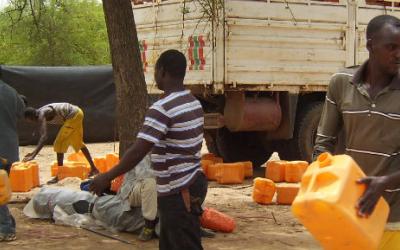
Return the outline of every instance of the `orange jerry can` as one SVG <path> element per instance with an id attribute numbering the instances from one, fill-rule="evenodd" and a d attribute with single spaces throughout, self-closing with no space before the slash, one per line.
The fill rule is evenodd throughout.
<path id="1" fill-rule="evenodd" d="M 79 151 L 79 152 L 71 154 L 67 157 L 67 160 L 73 162 L 81 162 L 86 164 L 90 164 L 89 163 L 86 158 L 82 152 L 83 151 Z"/>
<path id="2" fill-rule="evenodd" d="M 107 162 L 105 158 L 94 158 L 93 160 L 94 164 L 101 174 L 102 173 L 107 172 L 108 170 L 107 166 Z"/>
<path id="3" fill-rule="evenodd" d="M 308 162 L 304 161 L 288 161 L 285 167 L 285 181 L 293 183 L 300 182 L 302 177 L 308 166 L 309 165 Z"/>
<path id="4" fill-rule="evenodd" d="M 10 200 L 12 195 L 11 186 L 8 176 L 7 172 L 4 170 L 0 169 L 0 206 L 3 205 L 5 205 Z"/>
<path id="5" fill-rule="evenodd" d="M 235 228 L 235 223 L 234 219 L 227 215 L 212 208 L 205 208 L 201 218 L 200 221 L 202 227 L 217 231 L 228 233 L 232 232 Z"/>
<path id="6" fill-rule="evenodd" d="M 13 192 L 27 192 L 31 190 L 34 187 L 33 182 L 33 171 L 32 167 L 27 164 L 20 163 L 22 164 L 16 164 L 11 167 L 10 174 L 10 178 L 11 188 Z"/>
<path id="7" fill-rule="evenodd" d="M 292 204 L 292 203 L 297 195 L 299 190 L 299 184 L 297 183 L 283 183 L 281 184 L 277 184 L 276 188 L 277 196 L 277 203 L 279 204 L 288 205 Z"/>
<path id="8" fill-rule="evenodd" d="M 119 158 L 118 154 L 114 153 L 108 153 L 110 154 L 106 154 L 105 158 L 106 160 L 107 170 L 111 169 L 112 168 L 117 164 L 119 163 Z"/>
<path id="9" fill-rule="evenodd" d="M 240 163 L 219 163 L 214 165 L 217 165 L 217 171 L 216 178 L 218 183 L 221 184 L 239 184 L 243 183 L 245 174 L 244 171 L 244 167 L 243 163 L 238 162 Z"/>
<path id="10" fill-rule="evenodd" d="M 111 185 L 110 190 L 117 193 L 120 189 L 122 185 L 124 179 L 124 175 L 121 175 L 117 177 L 111 182 Z"/>
<path id="11" fill-rule="evenodd" d="M 221 164 L 212 164 L 207 167 L 207 179 L 212 181 L 216 181 L 217 180 L 217 176 L 220 165 Z"/>
<path id="12" fill-rule="evenodd" d="M 322 153 L 316 161 L 312 163 L 303 176 L 299 192 L 292 205 L 292 212 L 299 220 L 321 244 L 324 249 L 333 250 L 339 249 L 343 250 L 357 249 L 370 250 L 377 249 L 384 231 L 389 212 L 389 206 L 383 198 L 380 198 L 373 213 L 367 218 L 360 218 L 357 214 L 356 205 L 358 200 L 365 191 L 365 186 L 356 183 L 357 180 L 366 176 L 357 164 L 350 156 L 344 155 L 333 156 L 328 153 Z"/>
<path id="13" fill-rule="evenodd" d="M 212 163 L 223 163 L 223 159 L 219 157 L 218 157 L 212 153 L 205 153 L 207 154 L 203 154 L 201 157 L 201 160 L 209 160 L 214 162 Z"/>
<path id="14" fill-rule="evenodd" d="M 272 203 L 272 200 L 274 196 L 276 189 L 275 184 L 272 180 L 264 178 L 257 177 L 252 181 L 254 182 L 252 196 L 254 202 L 261 204 L 268 204 Z"/>
<path id="15" fill-rule="evenodd" d="M 58 163 L 57 161 L 53 161 L 51 167 L 51 175 L 52 177 L 57 176 L 58 172 Z"/>
<path id="16" fill-rule="evenodd" d="M 201 160 L 213 160 L 216 156 L 212 153 L 205 153 L 207 154 L 203 154 L 201 157 Z"/>
<path id="17" fill-rule="evenodd" d="M 85 164 L 81 162 L 69 162 L 64 164 L 64 166 L 58 166 L 58 171 L 57 175 L 59 180 L 61 180 L 68 177 L 77 177 L 83 180 L 84 179 L 88 178 L 88 174 L 90 170 L 90 167 L 89 167 Z"/>
<path id="18" fill-rule="evenodd" d="M 271 160 L 273 161 L 268 161 L 266 164 L 265 177 L 275 182 L 281 182 L 285 181 L 285 170 L 287 161 L 279 160 Z"/>
<path id="19" fill-rule="evenodd" d="M 33 171 L 33 183 L 34 187 L 36 187 L 40 186 L 39 170 L 39 167 L 37 163 L 35 162 L 36 163 L 32 165 Z"/>
<path id="20" fill-rule="evenodd" d="M 211 160 L 213 160 L 214 164 L 221 163 L 223 163 L 223 159 L 220 157 L 215 157 Z"/>
<path id="21" fill-rule="evenodd" d="M 209 166 L 214 164 L 215 163 L 211 160 L 201 160 L 201 166 L 205 175 L 207 176 L 207 171 Z"/>
<path id="22" fill-rule="evenodd" d="M 28 167 L 29 165 L 32 169 L 33 187 L 36 187 L 40 186 L 39 173 L 39 167 L 37 162 L 35 161 L 29 161 L 28 163 L 27 161 Z"/>
<path id="23" fill-rule="evenodd" d="M 25 162 L 15 162 L 11 165 L 14 166 L 26 166 L 32 168 L 32 183 L 33 187 L 37 187 L 40 186 L 39 173 L 39 167 L 37 162 L 35 161 L 29 161 Z"/>
<path id="24" fill-rule="evenodd" d="M 250 161 L 247 161 L 243 162 L 239 162 L 243 164 L 244 168 L 244 172 L 245 178 L 249 178 L 253 176 L 253 163 Z"/>

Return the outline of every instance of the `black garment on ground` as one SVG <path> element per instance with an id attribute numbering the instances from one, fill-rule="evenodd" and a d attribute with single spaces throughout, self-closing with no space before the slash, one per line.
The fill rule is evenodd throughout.
<path id="1" fill-rule="evenodd" d="M 10 170 L 12 165 L 10 164 L 6 164 L 4 165 L 0 163 L 0 169 L 5 170 L 9 176 L 10 173 Z"/>
<path id="2" fill-rule="evenodd" d="M 201 206 L 206 196 L 208 185 L 205 175 L 202 173 L 196 177 L 196 179 L 189 188 L 191 200 L 197 200 L 197 202 L 191 204 L 191 212 L 189 213 L 186 209 L 181 193 L 165 196 L 158 197 L 158 206 L 160 217 L 161 226 L 159 244 L 159 250 L 202 250 L 203 248 L 201 244 L 200 219 L 202 212 Z"/>

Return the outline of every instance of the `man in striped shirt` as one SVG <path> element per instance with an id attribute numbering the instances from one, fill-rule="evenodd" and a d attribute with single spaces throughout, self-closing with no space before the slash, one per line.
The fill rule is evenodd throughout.
<path id="1" fill-rule="evenodd" d="M 400 223 L 400 194 L 399 190 L 400 184 L 400 53 L 400 19 L 385 14 L 372 19 L 367 28 L 367 48 L 369 52 L 369 58 L 354 74 L 354 69 L 335 74 L 330 82 L 323 111 L 318 129 L 314 151 L 314 157 L 325 151 L 332 152 L 339 129 L 344 128 L 346 145 L 346 154 L 352 156 L 368 177 L 360 180 L 359 184 L 365 184 L 368 188 L 358 202 L 358 214 L 362 217 L 367 217 L 372 213 L 379 198 L 383 195 L 390 205 L 390 212 L 387 226 L 398 229 L 385 232 L 381 245 L 385 249 L 398 249 L 400 242 Z"/>
<path id="2" fill-rule="evenodd" d="M 158 88 L 164 92 L 164 97 L 152 105 L 148 111 L 143 126 L 135 142 L 127 151 L 122 158 L 119 164 L 108 172 L 97 176 L 94 180 L 90 189 L 100 195 L 109 184 L 111 180 L 133 168 L 151 150 L 152 166 L 156 177 L 158 198 L 158 208 L 160 215 L 161 226 L 159 248 L 168 250 L 181 249 L 202 249 L 200 234 L 200 225 L 199 218 L 202 212 L 201 205 L 205 198 L 207 190 L 207 181 L 200 167 L 200 153 L 203 137 L 203 111 L 200 103 L 189 91 L 185 89 L 183 83 L 186 70 L 186 58 L 182 53 L 176 50 L 168 50 L 161 54 L 155 66 L 155 79 Z"/>

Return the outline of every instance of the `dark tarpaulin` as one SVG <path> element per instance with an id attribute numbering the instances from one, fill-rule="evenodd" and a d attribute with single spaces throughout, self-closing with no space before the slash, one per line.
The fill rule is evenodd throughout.
<path id="1" fill-rule="evenodd" d="M 117 139 L 115 121 L 115 108 L 116 104 L 115 95 L 115 87 L 113 81 L 112 66 L 67 67 L 6 66 L 2 66 L 1 71 L 1 79 L 8 84 L 13 87 L 21 94 L 26 96 L 28 101 L 28 105 L 37 108 L 50 103 L 57 102 L 67 102 L 78 106 L 84 111 L 84 142 L 98 142 L 111 141 Z M 18 130 L 21 145 L 37 144 L 39 138 L 38 133 L 38 124 L 32 124 L 25 121 L 19 121 Z M 56 126 L 48 125 L 49 138 L 48 143 L 52 143 L 54 140 L 59 128 Z"/>

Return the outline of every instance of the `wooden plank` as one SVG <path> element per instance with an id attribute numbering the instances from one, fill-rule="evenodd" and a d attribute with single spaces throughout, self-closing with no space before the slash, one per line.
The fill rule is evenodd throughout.
<path id="1" fill-rule="evenodd" d="M 238 71 L 229 72 L 229 77 L 227 80 L 226 84 L 244 85 L 248 84 L 249 85 L 255 84 L 264 85 L 270 85 L 268 84 L 277 85 L 295 85 L 318 84 L 324 84 L 328 85 L 330 79 L 333 74 L 327 73 L 316 72 L 310 73 L 304 73 L 300 76 L 297 72 L 281 72 L 277 71 L 273 72 L 267 71 L 258 72 Z"/>
<path id="2" fill-rule="evenodd" d="M 235 17 L 257 19 L 285 20 L 295 22 L 310 22 L 341 23 L 346 24 L 347 16 L 347 12 L 346 5 L 329 4 L 325 5 L 308 5 L 307 2 L 292 2 L 287 9 L 286 2 L 272 2 L 250 1 L 242 0 L 240 1 L 227 1 L 226 14 L 227 17 Z M 245 7 L 246 11 L 242 11 Z"/>

